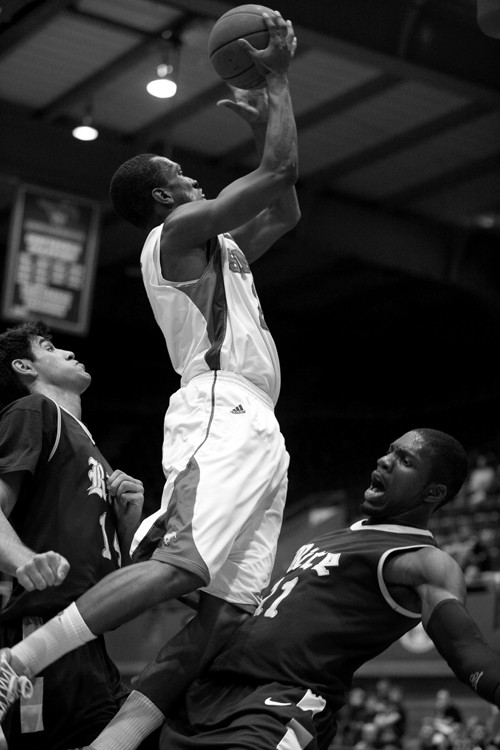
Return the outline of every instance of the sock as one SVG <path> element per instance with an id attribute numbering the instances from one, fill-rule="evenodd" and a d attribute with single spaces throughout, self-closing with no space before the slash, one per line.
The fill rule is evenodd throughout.
<path id="1" fill-rule="evenodd" d="M 90 745 L 95 750 L 115 750 L 119 748 L 123 750 L 135 750 L 148 735 L 163 724 L 166 716 L 145 695 L 137 691 L 132 691 L 123 705 L 115 716 L 95 740 Z"/>
<path id="2" fill-rule="evenodd" d="M 62 656 L 83 644 L 97 638 L 89 629 L 81 616 L 74 602 L 63 611 L 11 648 L 12 664 L 15 670 L 19 664 L 23 666 L 23 671 L 28 677 L 32 677 Z"/>

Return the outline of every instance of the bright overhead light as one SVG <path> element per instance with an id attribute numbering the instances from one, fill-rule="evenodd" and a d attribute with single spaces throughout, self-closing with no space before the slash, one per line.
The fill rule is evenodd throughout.
<path id="1" fill-rule="evenodd" d="M 177 88 L 176 84 L 172 80 L 164 78 L 160 78 L 153 80 L 147 84 L 147 90 L 149 94 L 158 98 L 169 98 L 175 95 Z"/>
<path id="2" fill-rule="evenodd" d="M 172 79 L 167 77 L 172 73 L 173 69 L 172 65 L 162 64 L 157 67 L 157 78 L 149 82 L 146 87 L 149 94 L 158 98 L 169 98 L 175 96 L 177 89 L 177 85 Z"/>
<path id="3" fill-rule="evenodd" d="M 97 129 L 92 126 L 92 120 L 90 115 L 87 115 L 82 118 L 81 124 L 77 126 L 73 129 L 72 134 L 76 139 L 83 141 L 91 141 L 96 139 L 99 134 Z"/>

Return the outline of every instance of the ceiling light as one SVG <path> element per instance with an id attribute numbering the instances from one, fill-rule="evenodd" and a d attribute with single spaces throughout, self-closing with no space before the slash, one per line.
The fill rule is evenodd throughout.
<path id="1" fill-rule="evenodd" d="M 173 71 L 173 66 L 164 63 L 157 66 L 157 78 L 149 82 L 146 87 L 149 94 L 158 98 L 169 98 L 174 96 L 177 90 L 177 85 L 172 79 L 168 77 Z"/>
<path id="2" fill-rule="evenodd" d="M 91 141 L 96 139 L 99 134 L 97 129 L 92 126 L 92 119 L 90 115 L 86 114 L 82 119 L 81 124 L 77 126 L 73 129 L 72 134 L 76 139 L 83 141 Z"/>

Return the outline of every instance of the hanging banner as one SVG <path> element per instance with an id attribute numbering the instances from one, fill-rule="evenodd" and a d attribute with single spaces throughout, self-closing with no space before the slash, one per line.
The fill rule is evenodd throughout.
<path id="1" fill-rule="evenodd" d="M 2 301 L 2 317 L 18 321 L 42 319 L 51 329 L 81 335 L 88 333 L 92 294 L 94 282 L 100 210 L 99 203 L 79 197 L 31 185 L 21 185 L 18 190 L 11 226 Z"/>

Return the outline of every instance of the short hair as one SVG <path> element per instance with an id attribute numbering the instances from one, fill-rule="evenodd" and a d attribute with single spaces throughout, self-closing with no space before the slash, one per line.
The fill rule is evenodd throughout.
<path id="1" fill-rule="evenodd" d="M 47 325 L 41 321 L 22 323 L 8 329 L 0 335 L 0 410 L 15 400 L 29 394 L 29 390 L 12 368 L 12 362 L 17 358 L 34 360 L 32 345 L 35 338 L 40 336 L 49 341 L 52 337 Z"/>
<path id="2" fill-rule="evenodd" d="M 441 431 L 429 428 L 419 428 L 414 430 L 422 436 L 433 464 L 431 475 L 432 480 L 446 485 L 447 491 L 445 498 L 435 508 L 441 507 L 457 495 L 467 478 L 469 470 L 469 463 L 467 454 L 460 442 L 450 435 Z"/>
<path id="3" fill-rule="evenodd" d="M 143 229 L 147 228 L 154 214 L 154 200 L 152 196 L 152 190 L 157 187 L 165 181 L 165 168 L 163 162 L 158 161 L 158 154 L 145 153 L 133 157 L 122 164 L 115 172 L 110 183 L 110 196 L 114 210 L 120 217 L 137 227 Z"/>

